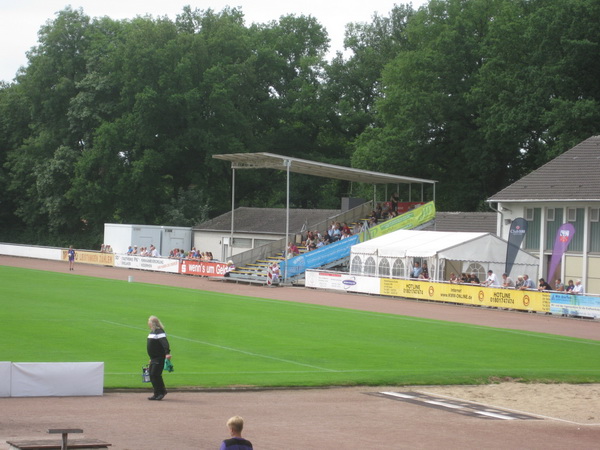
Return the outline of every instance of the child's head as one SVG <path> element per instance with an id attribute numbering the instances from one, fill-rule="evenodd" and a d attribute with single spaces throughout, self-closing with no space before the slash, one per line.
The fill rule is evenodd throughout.
<path id="1" fill-rule="evenodd" d="M 239 416 L 232 416 L 227 422 L 227 427 L 233 432 L 238 433 L 238 434 L 242 432 L 244 424 L 243 418 Z"/>

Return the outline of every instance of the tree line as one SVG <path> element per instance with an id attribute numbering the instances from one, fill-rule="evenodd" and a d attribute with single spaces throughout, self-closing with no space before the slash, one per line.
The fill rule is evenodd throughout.
<path id="1" fill-rule="evenodd" d="M 229 166 L 211 155 L 223 153 L 268 152 L 376 171 L 437 180 L 437 210 L 473 211 L 484 208 L 484 199 L 600 130 L 600 3 L 594 0 L 432 0 L 418 11 L 409 4 L 397 5 L 386 15 L 376 15 L 345 27 L 345 52 L 327 60 L 328 32 L 313 16 L 289 15 L 265 24 L 246 24 L 242 9 L 202 10 L 185 7 L 175 20 L 142 16 L 127 20 L 87 16 L 82 9 L 65 8 L 40 28 L 38 45 L 28 51 L 28 64 L 19 70 L 13 82 L 0 84 L 0 240 L 49 245 L 99 246 L 105 222 L 191 226 L 230 209 L 231 181 Z M 296 174 L 290 189 L 293 208 L 339 208 L 341 196 L 371 196 L 373 188 Z M 237 172 L 236 203 L 242 206 L 276 207 L 285 205 L 285 172 L 253 170 Z"/>

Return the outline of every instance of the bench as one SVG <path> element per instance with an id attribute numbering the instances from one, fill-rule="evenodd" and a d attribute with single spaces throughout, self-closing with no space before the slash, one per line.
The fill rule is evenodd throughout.
<path id="1" fill-rule="evenodd" d="M 83 429 L 49 429 L 47 433 L 54 434 L 62 434 L 62 440 L 54 439 L 32 440 L 10 441 L 6 441 L 10 445 L 9 449 L 26 450 L 53 450 L 84 449 L 108 449 L 112 444 L 96 439 L 74 439 L 68 440 L 68 433 L 83 433 Z"/>

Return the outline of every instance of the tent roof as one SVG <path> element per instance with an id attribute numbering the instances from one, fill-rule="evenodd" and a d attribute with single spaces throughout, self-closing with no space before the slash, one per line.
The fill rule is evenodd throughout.
<path id="1" fill-rule="evenodd" d="M 507 242 L 489 233 L 459 232 L 418 231 L 412 230 L 401 230 L 352 246 L 352 254 L 376 254 L 381 257 L 418 257 L 427 258 L 436 256 L 442 259 L 468 261 L 503 262 L 506 256 Z M 518 259 L 520 263 L 538 265 L 538 258 L 520 249 Z"/>
<path id="2" fill-rule="evenodd" d="M 290 172 L 312 175 L 321 177 L 373 184 L 409 184 L 413 183 L 428 184 L 435 184 L 435 181 L 376 172 L 312 161 L 269 153 L 235 153 L 233 154 L 225 154 L 213 155 L 213 158 L 229 161 L 231 161 L 231 167 L 235 169 L 258 169 L 265 168 L 281 170 L 287 170 L 286 161 L 290 164 L 289 168 Z"/>

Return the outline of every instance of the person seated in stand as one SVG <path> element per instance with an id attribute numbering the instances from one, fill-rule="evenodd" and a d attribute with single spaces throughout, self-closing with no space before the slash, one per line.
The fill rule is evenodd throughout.
<path id="1" fill-rule="evenodd" d="M 378 220 L 382 220 L 383 218 L 383 209 L 381 203 L 378 203 L 375 210 L 376 216 Z"/>
<path id="2" fill-rule="evenodd" d="M 523 284 L 520 289 L 523 290 L 536 289 L 536 287 L 534 281 L 530 279 L 528 275 L 524 273 L 523 278 Z"/>
<path id="3" fill-rule="evenodd" d="M 584 291 L 582 283 L 580 279 L 578 279 L 575 283 L 575 285 L 571 291 L 572 294 L 579 295 L 583 295 L 584 293 Z"/>
<path id="4" fill-rule="evenodd" d="M 297 246 L 292 242 L 290 241 L 288 246 L 287 253 L 287 259 L 289 259 L 299 255 L 299 251 Z"/>
<path id="5" fill-rule="evenodd" d="M 138 253 L 138 249 L 137 245 L 134 245 L 132 253 L 133 255 L 137 255 Z"/>
<path id="6" fill-rule="evenodd" d="M 311 251 L 317 248 L 317 241 L 315 235 L 313 231 L 309 231 L 307 235 L 307 238 L 305 244 L 307 251 Z"/>
<path id="7" fill-rule="evenodd" d="M 469 280 L 469 283 L 474 284 L 481 284 L 480 280 L 475 273 L 471 273 Z"/>
<path id="8" fill-rule="evenodd" d="M 483 286 L 492 287 L 498 287 L 499 283 L 496 276 L 493 272 L 492 270 L 488 270 L 486 279 L 482 284 Z"/>
<path id="9" fill-rule="evenodd" d="M 227 262 L 227 266 L 225 270 L 224 277 L 230 277 L 230 273 L 235 270 L 236 267 L 235 266 L 232 260 L 230 260 Z"/>
<path id="10" fill-rule="evenodd" d="M 515 289 L 521 289 L 524 283 L 524 280 L 522 275 L 520 275 L 517 277 L 517 281 L 515 283 Z"/>
<path id="11" fill-rule="evenodd" d="M 374 226 L 374 225 L 378 224 L 378 220 L 377 215 L 375 211 L 372 211 L 370 215 L 369 216 L 369 222 L 370 226 Z"/>
<path id="12" fill-rule="evenodd" d="M 502 278 L 502 287 L 507 288 L 514 288 L 515 286 L 515 282 L 509 277 L 507 273 L 503 273 Z"/>
<path id="13" fill-rule="evenodd" d="M 565 290 L 565 286 L 562 282 L 560 278 L 558 278 L 557 280 L 556 278 L 554 290 L 558 292 L 564 292 Z"/>
<path id="14" fill-rule="evenodd" d="M 565 288 L 565 292 L 569 293 L 573 293 L 572 292 L 575 286 L 573 280 L 569 280 L 567 286 Z"/>
<path id="15" fill-rule="evenodd" d="M 280 267 L 278 263 L 274 263 L 272 266 L 271 271 L 272 269 L 272 283 L 279 283 L 280 277 Z"/>
<path id="16" fill-rule="evenodd" d="M 418 279 L 420 276 L 423 270 L 419 262 L 415 262 L 413 268 L 411 272 L 411 278 Z"/>
<path id="17" fill-rule="evenodd" d="M 128 255 L 131 255 L 133 252 L 133 250 L 132 246 L 129 246 L 127 252 Z"/>
<path id="18" fill-rule="evenodd" d="M 459 282 L 459 278 L 453 272 L 450 274 L 449 283 L 455 284 L 458 284 Z"/>
<path id="19" fill-rule="evenodd" d="M 538 285 L 538 289 L 539 291 L 552 290 L 552 288 L 549 283 L 546 282 L 544 278 L 540 278 L 539 281 Z"/>
<path id="20" fill-rule="evenodd" d="M 469 281 L 470 278 L 467 274 L 463 272 L 461 275 L 460 279 L 460 283 L 466 284 L 470 282 Z"/>
<path id="21" fill-rule="evenodd" d="M 420 279 L 429 279 L 429 275 L 427 263 L 425 262 L 423 262 L 422 267 L 422 271 L 420 275 L 419 276 Z"/>

